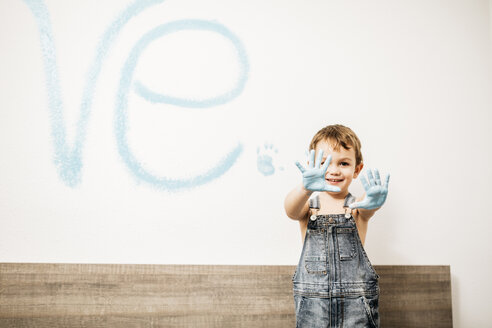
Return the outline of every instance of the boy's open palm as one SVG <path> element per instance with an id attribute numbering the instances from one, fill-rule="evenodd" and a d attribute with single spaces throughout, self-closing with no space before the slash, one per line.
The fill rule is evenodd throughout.
<path id="1" fill-rule="evenodd" d="M 304 168 L 297 160 L 296 165 L 302 173 L 303 177 L 303 184 L 305 189 L 313 191 L 326 191 L 339 192 L 341 189 L 338 187 L 329 185 L 325 179 L 326 172 L 329 165 L 331 161 L 331 154 L 327 157 L 324 164 L 320 167 L 321 162 L 322 160 L 323 150 L 320 150 L 316 159 L 316 163 L 314 160 L 316 150 L 312 149 L 309 154 L 308 165 L 308 169 Z"/>
<path id="2" fill-rule="evenodd" d="M 364 188 L 366 193 L 364 198 L 362 201 L 349 205 L 350 209 L 358 208 L 369 209 L 373 209 L 381 207 L 385 202 L 388 191 L 388 187 L 390 175 L 388 174 L 386 178 L 385 184 L 382 184 L 379 173 L 377 169 L 374 170 L 374 177 L 370 169 L 367 174 L 369 182 L 367 182 L 363 175 L 361 175 L 361 182 Z"/>

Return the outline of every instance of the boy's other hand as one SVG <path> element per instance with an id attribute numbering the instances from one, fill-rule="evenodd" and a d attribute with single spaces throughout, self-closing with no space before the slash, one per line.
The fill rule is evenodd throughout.
<path id="1" fill-rule="evenodd" d="M 301 172 L 303 177 L 303 184 L 305 189 L 313 191 L 325 191 L 338 192 L 342 190 L 338 187 L 329 185 L 325 179 L 326 172 L 329 165 L 331 161 L 331 154 L 327 157 L 324 164 L 320 167 L 322 160 L 323 150 L 320 150 L 315 162 L 314 160 L 316 150 L 312 149 L 309 154 L 308 163 L 308 169 L 304 168 L 298 161 L 294 162 Z"/>
<path id="2" fill-rule="evenodd" d="M 374 177 L 370 169 L 367 174 L 369 182 L 367 182 L 363 175 L 361 175 L 361 182 L 366 192 L 364 199 L 362 201 L 349 205 L 349 208 L 353 209 L 356 208 L 371 209 L 375 209 L 381 207 L 385 202 L 388 191 L 388 187 L 390 175 L 388 174 L 386 178 L 385 184 L 382 184 L 379 173 L 377 169 L 374 170 Z"/>

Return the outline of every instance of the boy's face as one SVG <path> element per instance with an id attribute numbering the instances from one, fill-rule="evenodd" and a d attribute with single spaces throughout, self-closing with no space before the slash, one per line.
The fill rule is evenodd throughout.
<path id="1" fill-rule="evenodd" d="M 338 192 L 344 194 L 347 192 L 352 180 L 356 178 L 362 169 L 364 163 L 360 163 L 356 168 L 355 152 L 353 148 L 347 150 L 341 146 L 339 150 L 335 151 L 332 146 L 332 143 L 326 140 L 322 140 L 316 144 L 316 156 L 322 148 L 323 152 L 323 159 L 321 164 L 322 166 L 329 154 L 332 158 L 326 173 L 325 178 L 328 184 L 339 187 L 342 191 Z"/>

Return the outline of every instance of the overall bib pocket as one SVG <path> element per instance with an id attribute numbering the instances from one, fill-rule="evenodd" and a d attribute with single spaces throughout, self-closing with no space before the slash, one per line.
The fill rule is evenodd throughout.
<path id="1" fill-rule="evenodd" d="M 327 269 L 326 256 L 306 256 L 305 259 L 305 268 L 308 273 L 315 274 L 327 274 Z"/>
<path id="2" fill-rule="evenodd" d="M 357 252 L 356 247 L 356 241 L 354 235 L 356 231 L 355 228 L 349 227 L 347 228 L 337 228 L 336 231 L 337 245 L 338 243 L 339 259 L 342 261 L 351 260 L 356 257 Z"/>
<path id="3" fill-rule="evenodd" d="M 304 258 L 304 265 L 307 272 L 313 274 L 320 274 L 327 275 L 327 264 L 325 232 L 325 229 L 308 229 L 307 232 L 305 249 Z"/>

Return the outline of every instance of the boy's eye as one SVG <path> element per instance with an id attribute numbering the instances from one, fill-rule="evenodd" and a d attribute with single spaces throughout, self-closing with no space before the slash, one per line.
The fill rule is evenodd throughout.
<path id="1" fill-rule="evenodd" d="M 350 165 L 348 162 L 341 162 L 340 164 L 345 166 Z M 326 162 L 324 161 L 322 161 L 321 164 L 322 165 Z"/>
<path id="2" fill-rule="evenodd" d="M 350 163 L 346 162 L 340 162 L 340 165 L 345 166 L 350 166 Z"/>

